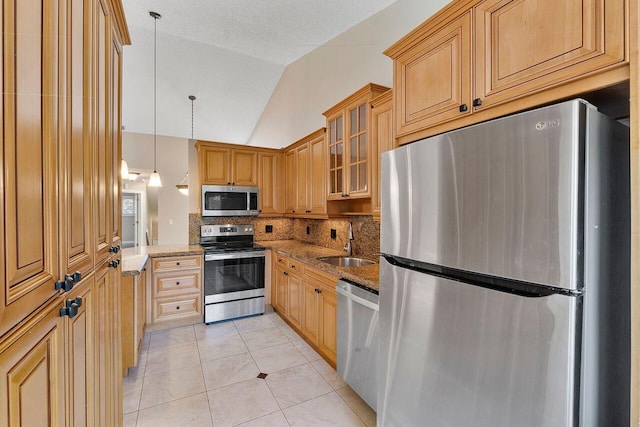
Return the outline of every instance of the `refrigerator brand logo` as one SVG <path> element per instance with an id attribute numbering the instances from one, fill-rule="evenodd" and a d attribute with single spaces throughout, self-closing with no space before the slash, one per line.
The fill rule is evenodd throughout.
<path id="1" fill-rule="evenodd" d="M 560 125 L 560 121 L 561 120 L 557 119 L 556 120 L 542 121 L 538 122 L 535 126 L 537 130 L 542 130 L 553 127 L 556 127 Z"/>

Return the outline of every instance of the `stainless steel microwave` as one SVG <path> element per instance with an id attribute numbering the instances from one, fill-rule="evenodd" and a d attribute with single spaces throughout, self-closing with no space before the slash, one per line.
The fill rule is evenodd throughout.
<path id="1" fill-rule="evenodd" d="M 258 187 L 248 186 L 230 186 L 202 185 L 202 211 L 201 215 L 204 217 L 235 216 L 254 216 L 258 215 Z"/>

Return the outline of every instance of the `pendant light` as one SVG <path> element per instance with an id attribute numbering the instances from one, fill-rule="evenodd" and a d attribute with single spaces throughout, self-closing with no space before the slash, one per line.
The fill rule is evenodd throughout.
<path id="1" fill-rule="evenodd" d="M 188 183 L 188 177 L 189 173 L 187 169 L 187 171 L 179 183 L 175 186 L 183 195 L 188 196 L 188 190 L 189 192 Z M 194 106 L 193 102 L 195 101 L 196 97 L 193 95 L 189 95 L 188 98 L 191 102 L 191 139 L 193 140 L 194 133 L 193 128 L 194 130 Z"/>
<path id="2" fill-rule="evenodd" d="M 154 103 L 154 170 L 150 177 L 148 185 L 150 187 L 162 187 L 160 176 L 157 170 L 157 146 L 156 139 L 157 135 L 156 133 L 157 109 L 156 105 L 157 67 L 157 20 L 161 18 L 161 14 L 151 11 L 149 13 L 154 20 L 154 99 L 153 97 Z"/>
<path id="3" fill-rule="evenodd" d="M 121 161 L 121 175 L 122 179 L 128 179 L 129 177 L 129 171 L 127 162 L 123 159 Z"/>

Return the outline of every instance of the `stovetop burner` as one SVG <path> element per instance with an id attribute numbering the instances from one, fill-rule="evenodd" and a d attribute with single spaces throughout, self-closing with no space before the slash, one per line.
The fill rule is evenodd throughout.
<path id="1" fill-rule="evenodd" d="M 246 251 L 258 251 L 265 250 L 265 248 L 254 243 L 254 229 L 252 224 L 226 224 L 224 225 L 201 225 L 200 244 L 207 253 L 235 252 Z"/>

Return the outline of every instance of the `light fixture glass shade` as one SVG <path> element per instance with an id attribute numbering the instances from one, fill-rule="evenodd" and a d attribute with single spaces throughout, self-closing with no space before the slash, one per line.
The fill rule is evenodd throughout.
<path id="1" fill-rule="evenodd" d="M 122 179 L 129 179 L 129 171 L 127 163 L 123 158 L 121 161 L 121 175 Z"/>
<path id="2" fill-rule="evenodd" d="M 139 172 L 130 172 L 128 175 L 128 180 L 131 181 L 136 181 L 140 174 Z"/>
<path id="3" fill-rule="evenodd" d="M 148 187 L 162 187 L 161 179 L 159 174 L 155 170 L 151 175 L 149 180 Z"/>
<path id="4" fill-rule="evenodd" d="M 189 192 L 188 185 L 184 185 L 178 184 L 176 186 L 180 193 L 186 196 L 188 196 Z"/>

